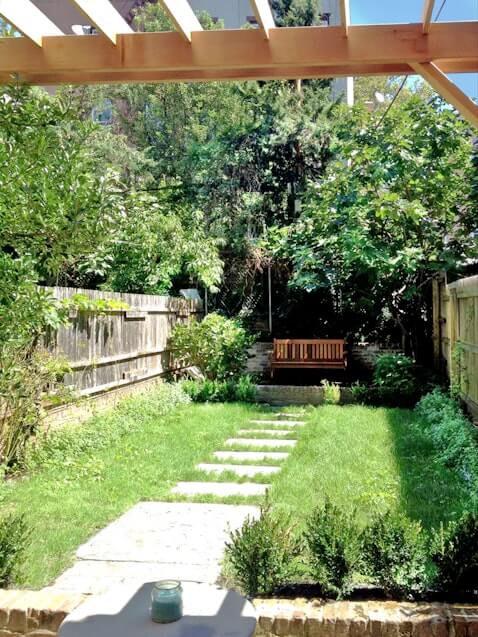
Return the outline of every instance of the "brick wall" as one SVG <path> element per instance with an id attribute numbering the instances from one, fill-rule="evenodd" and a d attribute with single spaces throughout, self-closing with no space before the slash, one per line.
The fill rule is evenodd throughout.
<path id="1" fill-rule="evenodd" d="M 273 344 L 269 342 L 256 342 L 248 351 L 248 356 L 249 356 L 247 364 L 246 372 L 252 374 L 258 374 L 262 375 L 270 372 L 270 366 L 273 350 Z"/>
<path id="2" fill-rule="evenodd" d="M 79 424 L 97 413 L 100 413 L 115 406 L 122 399 L 129 396 L 140 394 L 152 388 L 163 380 L 158 377 L 133 383 L 102 393 L 79 399 L 76 403 L 70 404 L 52 408 L 46 411 L 45 415 L 42 420 L 42 426 L 46 429 L 56 428 L 68 424 Z"/>
<path id="3" fill-rule="evenodd" d="M 478 637 L 478 606 L 467 605 L 427 604 L 384 602 L 340 602 L 324 603 L 319 600 L 299 601 L 256 600 L 255 604 L 258 614 L 258 629 L 255 637 Z"/>
<path id="4" fill-rule="evenodd" d="M 82 602 L 84 598 L 82 595 L 64 594 L 45 589 L 41 591 L 0 590 L 0 637 L 55 637 L 62 622 L 68 614 Z"/>
<path id="5" fill-rule="evenodd" d="M 257 394 L 256 398 L 257 402 L 273 405 L 285 405 L 289 404 L 304 405 L 319 405 L 323 403 L 323 388 L 319 386 L 303 386 L 281 385 L 256 385 Z M 353 402 L 353 398 L 350 387 L 341 387 L 341 404 L 347 404 Z"/>
<path id="6" fill-rule="evenodd" d="M 467 604 L 460 605 L 366 601 L 362 602 L 325 602 L 321 600 L 264 600 L 258 599 L 253 601 L 257 612 L 258 624 L 255 637 L 478 637 L 478 606 Z M 47 588 L 39 591 L 0 590 L 0 637 L 56 637 L 60 625 L 67 615 L 84 600 L 84 596 L 60 592 Z"/>
<path id="7" fill-rule="evenodd" d="M 372 370 L 375 362 L 378 355 L 386 353 L 402 353 L 402 350 L 397 348 L 388 348 L 372 343 L 365 343 L 353 346 L 349 353 L 349 364 L 358 369 Z M 249 373 L 265 375 L 270 374 L 270 365 L 272 357 L 273 347 L 272 343 L 264 342 L 256 342 L 249 350 L 249 357 L 246 371 Z"/>

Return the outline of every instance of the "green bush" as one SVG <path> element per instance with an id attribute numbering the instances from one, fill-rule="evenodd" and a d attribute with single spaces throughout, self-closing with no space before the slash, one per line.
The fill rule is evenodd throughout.
<path id="1" fill-rule="evenodd" d="M 334 383 L 330 383 L 326 380 L 322 380 L 321 385 L 323 389 L 323 400 L 324 404 L 336 405 L 340 403 L 341 397 L 341 393 L 339 384 Z"/>
<path id="2" fill-rule="evenodd" d="M 187 395 L 188 394 L 193 402 L 246 402 L 250 403 L 255 402 L 256 396 L 256 390 L 255 385 L 251 377 L 246 374 L 238 378 L 225 381 L 212 380 L 196 381 L 182 381 L 181 386 Z"/>
<path id="3" fill-rule="evenodd" d="M 226 543 L 225 556 L 227 567 L 232 573 L 234 580 L 248 596 L 271 595 L 281 586 L 287 583 L 291 570 L 291 565 L 297 552 L 297 544 L 288 518 L 282 514 L 272 511 L 268 503 L 261 511 L 258 520 L 248 517 L 239 530 L 233 531 L 230 535 L 230 541 Z"/>
<path id="4" fill-rule="evenodd" d="M 216 313 L 211 313 L 205 317 L 203 321 L 176 325 L 171 336 L 171 346 L 174 351 L 177 360 L 188 366 L 197 366 L 209 380 L 226 380 L 238 376 L 244 371 L 247 360 L 247 350 L 253 342 L 252 338 L 236 320 L 226 318 Z"/>
<path id="5" fill-rule="evenodd" d="M 311 574 L 326 595 L 331 593 L 341 596 L 349 589 L 351 583 L 353 570 L 358 560 L 359 555 L 358 532 L 355 522 L 354 515 L 339 509 L 326 499 L 324 505 L 317 507 L 308 519 L 305 534 L 305 540 L 308 551 Z"/>
<path id="6" fill-rule="evenodd" d="M 416 412 L 419 416 L 422 429 L 432 441 L 435 449 L 436 460 L 457 471 L 471 487 L 475 493 L 478 486 L 478 434 L 471 423 L 463 412 L 458 402 L 448 394 L 436 388 L 420 400 L 416 407 Z"/>
<path id="7" fill-rule="evenodd" d="M 7 587 L 12 583 L 20 565 L 29 537 L 29 533 L 23 516 L 9 514 L 0 518 L 0 587 Z"/>
<path id="8" fill-rule="evenodd" d="M 436 568 L 435 579 L 435 587 L 449 594 L 466 593 L 477 589 L 478 585 L 478 514 L 469 512 L 463 515 L 457 522 L 450 523 L 446 528 L 442 528 L 434 534 L 432 545 L 432 560 Z"/>
<path id="9" fill-rule="evenodd" d="M 377 406 L 381 405 L 395 407 L 409 407 L 415 404 L 420 395 L 422 385 L 418 379 L 414 360 L 402 354 L 383 354 L 378 357 L 374 369 L 372 384 L 367 386 L 358 384 L 352 387 L 352 392 L 356 401 L 365 404 Z"/>
<path id="10" fill-rule="evenodd" d="M 425 591 L 428 583 L 427 554 L 425 536 L 419 523 L 411 521 L 405 516 L 396 512 L 388 511 L 387 513 L 375 516 L 370 525 L 363 530 L 361 537 L 362 566 L 364 573 L 372 577 L 375 582 L 382 587 L 388 596 L 396 598 L 414 598 Z"/>

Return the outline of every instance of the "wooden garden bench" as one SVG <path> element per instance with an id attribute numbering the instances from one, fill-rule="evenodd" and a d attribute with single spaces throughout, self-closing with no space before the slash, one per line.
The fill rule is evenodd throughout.
<path id="1" fill-rule="evenodd" d="M 273 347 L 273 356 L 271 366 L 271 377 L 273 377 L 274 370 L 280 368 L 295 368 L 340 369 L 345 370 L 347 363 L 345 347 L 345 341 L 342 339 L 274 339 Z"/>

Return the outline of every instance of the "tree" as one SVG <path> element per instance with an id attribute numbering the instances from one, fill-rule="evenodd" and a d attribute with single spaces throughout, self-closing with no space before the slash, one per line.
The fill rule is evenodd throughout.
<path id="1" fill-rule="evenodd" d="M 405 347 L 423 360 L 424 337 L 429 329 L 427 318 L 427 294 L 432 277 L 440 270 L 454 271 L 469 256 L 477 253 L 475 230 L 478 216 L 478 204 L 471 194 L 478 178 L 471 159 L 471 132 L 466 123 L 461 120 L 437 98 L 426 104 L 415 96 L 389 112 L 388 117 L 378 125 L 380 114 L 369 114 L 360 108 L 344 115 L 335 148 L 335 160 L 328 165 L 323 181 L 310 181 L 305 208 L 297 222 L 279 233 L 280 239 L 274 243 L 292 263 L 294 285 L 310 291 L 320 289 L 330 291 L 336 299 L 343 323 L 349 334 L 371 336 L 379 324 L 389 319 L 399 327 Z"/>
<path id="2" fill-rule="evenodd" d="M 271 4 L 278 26 L 310 26 L 320 24 L 321 12 L 321 3 L 316 0 L 272 0 Z"/>

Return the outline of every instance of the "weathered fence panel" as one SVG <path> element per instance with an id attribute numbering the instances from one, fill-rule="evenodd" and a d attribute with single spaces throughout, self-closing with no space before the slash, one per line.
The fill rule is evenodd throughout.
<path id="1" fill-rule="evenodd" d="M 461 391 L 463 398 L 474 415 L 478 417 L 478 276 L 473 276 L 447 284 L 444 278 L 434 281 L 433 300 L 434 308 L 434 326 L 435 360 L 437 366 L 446 371 L 448 377 L 457 379 L 460 384 Z"/>
<path id="2" fill-rule="evenodd" d="M 71 316 L 69 325 L 62 327 L 47 338 L 46 345 L 51 352 L 68 360 L 73 371 L 65 377 L 65 384 L 71 386 L 81 394 L 87 396 L 158 376 L 173 369 L 168 342 L 172 329 L 177 322 L 184 322 L 202 314 L 202 304 L 197 301 L 174 297 L 106 292 L 84 289 L 56 287 L 47 289 L 59 300 L 68 298 L 76 294 L 82 294 L 92 299 L 113 299 L 127 304 L 128 310 L 108 310 L 103 314 L 80 312 Z"/>

